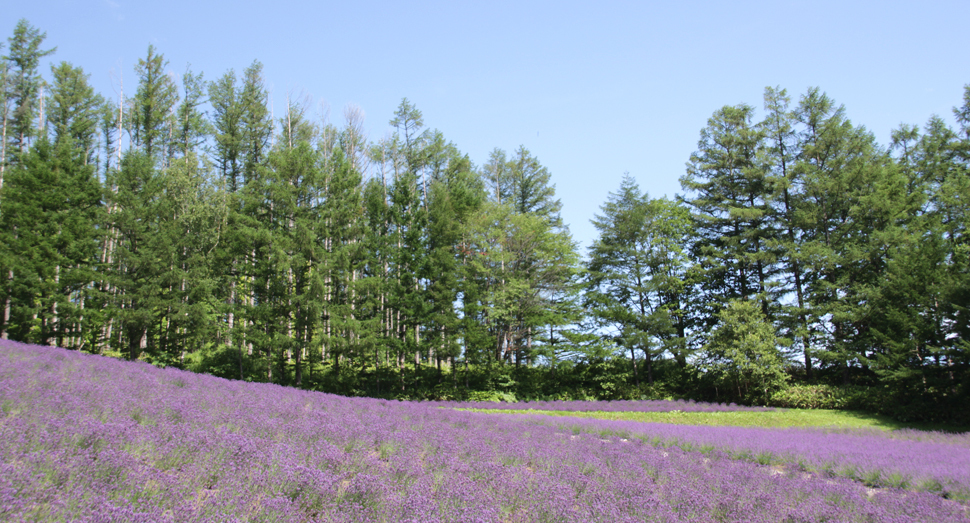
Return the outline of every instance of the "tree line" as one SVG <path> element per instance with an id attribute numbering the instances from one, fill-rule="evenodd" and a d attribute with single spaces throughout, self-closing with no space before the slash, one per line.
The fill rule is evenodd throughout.
<path id="1" fill-rule="evenodd" d="M 725 106 L 710 117 L 681 182 L 685 194 L 676 198 L 651 198 L 628 175 L 592 220 L 600 234 L 584 257 L 563 222 L 550 171 L 523 146 L 511 153 L 496 148 L 479 166 L 437 130 L 426 127 L 421 112 L 405 97 L 388 123 L 392 132 L 376 142 L 365 139 L 362 111 L 349 106 L 340 125 L 312 118 L 308 99 L 288 100 L 282 114 L 274 115 L 259 61 L 210 81 L 188 69 L 178 80 L 153 45 L 135 67 L 135 93 L 112 100 L 95 93 L 83 68 L 62 61 L 41 75 L 45 35 L 22 19 L 1 51 L 2 142 L 0 146 L 0 335 L 18 340 L 184 367 L 232 378 L 274 382 L 335 392 L 390 397 L 513 398 L 633 398 L 659 394 L 768 404 L 788 395 L 856 393 L 870 409 L 905 403 L 912 412 L 946 413 L 968 391 L 968 244 L 965 230 L 970 178 L 970 86 L 956 115 L 957 130 L 933 116 L 923 129 L 902 125 L 884 148 L 818 88 L 793 101 L 784 89 L 766 89 L 762 117 L 750 105 Z"/>

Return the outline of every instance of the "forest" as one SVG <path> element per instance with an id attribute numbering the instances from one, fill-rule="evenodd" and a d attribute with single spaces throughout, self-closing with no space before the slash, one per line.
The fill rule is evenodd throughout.
<path id="1" fill-rule="evenodd" d="M 308 99 L 288 100 L 284 110 L 271 108 L 260 61 L 210 80 L 190 69 L 177 78 L 160 50 L 150 45 L 117 99 L 96 93 L 82 67 L 62 61 L 41 72 L 41 59 L 55 55 L 44 32 L 22 19 L 0 49 L 0 338 L 177 367 L 231 379 L 273 383 L 346 395 L 404 399 L 521 400 L 678 398 L 775 406 L 862 409 L 910 420 L 967 422 L 970 411 L 970 241 L 966 229 L 970 192 L 970 84 L 953 114 L 957 127 L 934 115 L 922 126 L 900 125 L 885 146 L 818 87 L 794 96 L 778 86 L 766 88 L 760 105 L 727 105 L 712 112 L 681 178 L 682 195 L 655 198 L 627 175 L 592 219 L 599 237 L 582 253 L 561 216 L 552 173 L 523 145 L 511 153 L 497 148 L 478 164 L 424 120 L 421 111 L 405 97 L 390 118 L 387 138 L 367 141 L 360 109 L 349 106 L 340 125 L 313 119 Z"/>

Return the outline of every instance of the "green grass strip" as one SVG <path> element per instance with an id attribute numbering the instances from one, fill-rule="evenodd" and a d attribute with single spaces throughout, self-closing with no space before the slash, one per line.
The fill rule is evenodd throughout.
<path id="1" fill-rule="evenodd" d="M 910 429 L 927 430 L 960 431 L 962 427 L 920 423 L 907 423 L 898 421 L 886 416 L 856 411 L 847 411 L 812 409 L 778 409 L 763 412 L 741 411 L 711 412 L 613 412 L 593 411 L 587 412 L 532 410 L 460 409 L 477 412 L 545 415 L 645 422 L 698 425 L 756 427 L 774 428 L 803 427 L 872 428 L 884 430 Z"/>

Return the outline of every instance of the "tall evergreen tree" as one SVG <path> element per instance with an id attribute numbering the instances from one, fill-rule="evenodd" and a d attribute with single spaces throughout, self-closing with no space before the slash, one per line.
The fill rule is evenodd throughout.
<path id="1" fill-rule="evenodd" d="M 793 166 L 796 176 L 803 180 L 804 194 L 798 214 L 804 225 L 806 264 L 806 291 L 817 321 L 814 326 L 814 334 L 822 346 L 818 356 L 826 363 L 843 367 L 843 380 L 848 381 L 850 366 L 865 362 L 866 348 L 872 341 L 866 314 L 866 289 L 885 269 L 886 253 L 898 239 L 900 220 L 907 215 L 905 185 L 897 170 L 888 167 L 888 156 L 878 148 L 872 135 L 863 128 L 856 128 L 845 116 L 845 111 L 818 89 L 812 88 L 802 97 L 795 114 L 800 126 L 797 163 Z"/>
<path id="2" fill-rule="evenodd" d="M 41 50 L 47 32 L 41 32 L 24 19 L 17 22 L 13 35 L 9 39 L 9 54 L 3 57 L 10 65 L 10 99 L 13 106 L 10 123 L 10 131 L 9 135 L 11 141 L 8 161 L 16 162 L 18 157 L 26 154 L 32 139 L 38 135 L 41 126 L 37 120 L 37 113 L 43 80 L 38 71 L 41 59 L 54 53 L 56 48 Z"/>
<path id="3" fill-rule="evenodd" d="M 562 206 L 561 201 L 555 197 L 555 185 L 550 183 L 551 176 L 548 171 L 524 146 L 520 146 L 512 157 L 508 158 L 504 150 L 494 149 L 483 169 L 483 174 L 490 187 L 490 194 L 497 203 L 510 205 L 515 212 L 521 214 L 529 213 L 543 217 L 552 225 L 558 227 L 562 225 L 560 213 Z"/>
<path id="4" fill-rule="evenodd" d="M 254 344 L 261 335 L 257 328 L 258 316 L 264 309 L 257 305 L 257 294 L 264 291 L 267 282 L 266 267 L 257 252 L 266 246 L 268 239 L 264 184 L 265 164 L 273 130 L 270 111 L 267 106 L 268 94 L 262 74 L 262 64 L 255 60 L 243 73 L 241 84 L 234 98 L 231 87 L 235 83 L 224 76 L 214 94 L 210 92 L 214 104 L 216 120 L 216 160 L 232 192 L 228 226 L 220 265 L 225 266 L 228 292 L 226 318 L 229 341 L 238 350 L 238 371 L 241 378 L 246 367 L 244 355 L 253 356 Z"/>
<path id="5" fill-rule="evenodd" d="M 157 200 L 157 222 L 152 245 L 158 249 L 155 254 L 159 270 L 155 284 L 162 288 L 157 300 L 156 317 L 153 322 L 156 326 L 151 357 L 168 365 L 182 365 L 187 354 L 198 350 L 217 338 L 219 309 L 215 304 L 222 296 L 218 290 L 220 273 L 215 252 L 223 239 L 227 218 L 227 195 L 220 179 L 214 179 L 209 162 L 199 161 L 191 150 L 188 155 L 180 158 L 161 174 L 162 191 Z"/>
<path id="6" fill-rule="evenodd" d="M 434 358 L 440 372 L 443 359 L 453 364 L 461 352 L 459 344 L 462 335 L 460 314 L 455 304 L 459 302 L 464 277 L 462 261 L 464 257 L 465 236 L 473 213 L 484 203 L 484 193 L 482 185 L 467 156 L 461 156 L 452 145 L 445 160 L 437 154 L 430 155 L 430 163 L 438 166 L 432 174 L 428 218 L 428 254 L 422 265 L 422 276 L 428 283 L 426 296 L 429 307 L 427 326 L 429 343 L 433 349 Z M 453 379 L 455 369 L 452 365 Z"/>
<path id="7" fill-rule="evenodd" d="M 689 210 L 667 199 L 654 200 L 641 193 L 635 181 L 626 175 L 618 192 L 612 194 L 602 207 L 603 215 L 598 215 L 592 222 L 600 234 L 590 249 L 588 267 L 586 299 L 592 313 L 603 327 L 609 329 L 612 340 L 629 351 L 636 380 L 639 385 L 636 351 L 642 351 L 645 356 L 647 379 L 650 384 L 654 382 L 653 359 L 668 350 L 682 367 L 686 365 L 686 317 L 684 307 L 688 263 L 685 245 L 691 226 Z"/>
<path id="8" fill-rule="evenodd" d="M 226 181 L 230 192 L 235 193 L 242 182 L 242 173 L 244 149 L 243 142 L 243 107 L 235 73 L 230 70 L 217 80 L 209 84 L 208 91 L 209 99 L 213 109 L 212 120 L 212 125 L 214 133 L 214 147 L 213 154 L 217 167 Z"/>
<path id="9" fill-rule="evenodd" d="M 775 255 L 767 246 L 773 232 L 769 226 L 772 218 L 765 170 L 757 158 L 764 133 L 753 123 L 754 108 L 742 104 L 735 106 L 726 106 L 716 112 L 702 131 L 697 152 L 691 155 L 686 174 L 681 180 L 681 185 L 689 194 L 686 203 L 694 210 L 699 238 L 696 253 L 706 274 L 702 287 L 705 294 L 703 301 L 712 305 L 733 298 L 745 300 L 756 296 L 761 302 L 764 313 L 768 315 L 772 292 L 771 279 L 775 270 Z"/>
<path id="10" fill-rule="evenodd" d="M 205 97 L 206 87 L 202 73 L 194 74 L 188 68 L 183 76 L 183 95 L 175 113 L 175 132 L 169 147 L 169 156 L 173 157 L 177 154 L 184 157 L 197 150 L 211 133 L 210 123 L 200 108 L 207 102 Z"/>
<path id="11" fill-rule="evenodd" d="M 269 150 L 271 138 L 274 130 L 270 109 L 267 105 L 269 96 L 262 73 L 263 65 L 258 61 L 254 61 L 243 73 L 241 100 L 244 156 L 243 169 L 244 180 L 248 181 L 256 176 L 258 170 Z"/>
<path id="12" fill-rule="evenodd" d="M 0 217 L 0 259 L 11 275 L 5 296 L 6 306 L 2 328 L 3 335 L 28 342 L 73 347 L 90 347 L 91 339 L 84 336 L 83 310 L 90 284 L 95 279 L 94 270 L 101 205 L 101 191 L 92 166 L 84 165 L 84 152 L 74 147 L 71 139 L 54 144 L 42 137 L 9 173 L 7 183 L 0 192 L 5 210 Z"/>
<path id="13" fill-rule="evenodd" d="M 11 113 L 10 102 L 10 85 L 9 62 L 0 55 L 0 190 L 3 186 L 3 176 L 5 172 L 7 163 L 8 126 Z M 3 42 L 0 42 L 0 51 L 3 51 Z"/>
<path id="14" fill-rule="evenodd" d="M 767 172 L 768 187 L 771 191 L 770 200 L 776 231 L 775 237 L 769 240 L 775 246 L 778 257 L 780 285 L 778 296 L 781 301 L 780 319 L 786 336 L 800 344 L 806 374 L 811 379 L 813 375 L 813 363 L 811 333 L 812 315 L 806 295 L 806 242 L 805 225 L 798 215 L 804 194 L 804 181 L 799 175 L 802 171 L 794 168 L 799 155 L 795 114 L 790 108 L 790 98 L 785 89 L 765 88 L 764 99 L 765 119 L 759 124 L 764 134 L 764 145 L 760 151 L 760 159 Z"/>
<path id="15" fill-rule="evenodd" d="M 162 308 L 160 296 L 163 291 L 162 274 L 168 267 L 162 266 L 172 249 L 168 242 L 172 237 L 159 235 L 159 201 L 165 189 L 164 180 L 160 172 L 156 170 L 154 160 L 142 150 L 130 149 L 124 155 L 118 170 L 111 173 L 106 183 L 117 189 L 106 193 L 113 211 L 109 214 L 108 225 L 117 234 L 108 281 L 116 291 L 110 303 L 110 317 L 118 321 L 118 337 L 110 341 L 127 359 L 137 359 L 149 346 L 149 329 L 156 326 L 156 312 Z"/>
<path id="16" fill-rule="evenodd" d="M 130 134 L 133 145 L 142 149 L 149 158 L 161 158 L 171 137 L 173 124 L 172 114 L 178 101 L 177 88 L 173 80 L 166 71 L 168 63 L 162 54 L 158 53 L 153 45 L 149 45 L 146 56 L 138 61 L 135 70 L 140 82 L 135 95 L 131 102 Z"/>
<path id="17" fill-rule="evenodd" d="M 88 77 L 81 68 L 76 68 L 66 62 L 62 62 L 56 66 L 52 66 L 53 83 L 47 117 L 54 135 L 55 144 L 71 140 L 74 146 L 80 150 L 85 164 L 89 163 L 95 155 L 98 141 L 98 127 L 101 108 L 105 102 L 102 96 L 95 94 L 88 81 Z"/>

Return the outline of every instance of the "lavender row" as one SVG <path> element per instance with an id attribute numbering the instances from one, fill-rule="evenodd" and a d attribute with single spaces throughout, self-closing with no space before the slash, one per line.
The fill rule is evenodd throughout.
<path id="1" fill-rule="evenodd" d="M 494 402 L 463 402 L 445 401 L 432 403 L 441 407 L 464 409 L 505 410 L 537 410 L 579 412 L 695 412 L 772 411 L 772 408 L 739 406 L 733 403 L 728 404 L 696 402 L 692 400 L 617 400 L 613 401 L 545 401 L 506 403 Z"/>
<path id="2" fill-rule="evenodd" d="M 344 398 L 262 384 L 249 384 L 52 349 L 0 341 L 0 519 L 62 521 L 485 521 L 970 521 L 966 508 L 937 496 L 894 489 L 868 489 L 852 481 L 809 477 L 793 469 L 763 467 L 717 455 L 658 448 L 638 440 L 621 441 L 508 416 L 493 416 L 377 400 Z"/>
<path id="3" fill-rule="evenodd" d="M 963 432 L 955 433 L 936 431 L 929 431 L 910 429 L 885 430 L 871 427 L 865 428 L 819 427 L 802 427 L 801 430 L 829 434 L 841 434 L 873 437 L 887 439 L 923 442 L 958 446 L 970 448 L 970 432 Z"/>
<path id="4" fill-rule="evenodd" d="M 767 465 L 792 465 L 801 470 L 856 480 L 871 486 L 888 486 L 930 492 L 965 501 L 970 500 L 970 454 L 967 450 L 967 435 L 921 434 L 916 431 L 906 431 L 896 436 L 884 431 L 833 431 L 814 429 L 773 429 L 767 428 L 681 425 L 615 420 L 538 416 L 521 416 L 536 424 L 565 427 L 575 431 L 642 441 L 653 445 L 705 452 L 720 451 L 732 457 Z"/>

